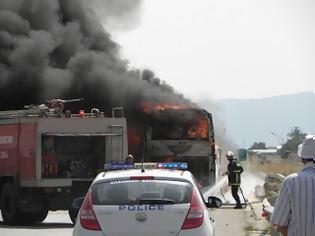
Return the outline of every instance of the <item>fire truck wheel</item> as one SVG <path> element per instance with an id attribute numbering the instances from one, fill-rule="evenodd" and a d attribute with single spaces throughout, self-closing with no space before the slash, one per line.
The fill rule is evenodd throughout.
<path id="1" fill-rule="evenodd" d="M 71 220 L 74 225 L 75 223 L 77 218 L 77 214 L 78 212 L 70 208 L 69 211 L 69 215 Z"/>
<path id="2" fill-rule="evenodd" d="M 22 225 L 32 225 L 36 223 L 40 223 L 40 222 L 44 221 L 48 214 L 48 209 L 46 208 L 40 211 L 36 212 L 20 212 L 19 224 Z"/>
<path id="3" fill-rule="evenodd" d="M 3 186 L 2 191 L 0 202 L 1 202 L 1 210 L 4 223 L 11 225 L 17 224 L 20 218 L 20 212 L 18 208 L 18 205 L 16 193 L 13 184 L 8 182 Z"/>
<path id="4" fill-rule="evenodd" d="M 32 213 L 32 217 L 33 217 L 35 222 L 43 222 L 46 218 L 48 214 L 48 209 L 46 208 L 38 212 Z"/>

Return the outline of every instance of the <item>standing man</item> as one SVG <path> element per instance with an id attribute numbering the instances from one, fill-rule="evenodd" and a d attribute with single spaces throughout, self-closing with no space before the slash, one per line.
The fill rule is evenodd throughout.
<path id="1" fill-rule="evenodd" d="M 307 135 L 303 143 L 298 146 L 298 154 L 305 167 L 298 173 L 287 176 L 283 181 L 278 198 L 275 204 L 274 210 L 270 220 L 271 222 L 278 232 L 281 232 L 283 236 L 315 236 L 315 161 L 315 135 Z"/>
<path id="2" fill-rule="evenodd" d="M 238 162 L 234 156 L 234 153 L 230 151 L 229 150 L 226 154 L 227 160 L 228 158 L 229 163 L 227 167 L 228 182 L 231 187 L 231 189 L 232 195 L 236 202 L 236 207 L 235 205 L 234 209 L 241 209 L 242 207 L 240 200 L 240 198 L 238 194 L 238 190 L 240 186 L 241 180 L 241 174 L 243 171 L 243 169 L 239 162 Z"/>

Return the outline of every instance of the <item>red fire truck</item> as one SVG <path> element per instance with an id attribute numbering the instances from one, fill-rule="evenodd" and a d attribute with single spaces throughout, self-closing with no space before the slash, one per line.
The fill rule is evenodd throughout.
<path id="1" fill-rule="evenodd" d="M 126 120 L 123 115 L 122 107 L 113 109 L 112 117 L 105 117 L 104 113 L 94 108 L 90 113 L 86 113 L 82 110 L 77 114 L 73 114 L 68 110 L 63 112 L 63 103 L 68 101 L 58 99 L 50 100 L 50 105 L 31 106 L 24 110 L 6 111 L 0 112 L 0 203 L 3 220 L 7 224 L 30 224 L 43 221 L 46 217 L 49 210 L 68 210 L 72 220 L 77 217 L 71 212 L 71 206 L 74 199 L 80 196 L 84 196 L 94 178 L 103 167 L 105 162 L 116 161 L 123 161 L 128 154 Z"/>

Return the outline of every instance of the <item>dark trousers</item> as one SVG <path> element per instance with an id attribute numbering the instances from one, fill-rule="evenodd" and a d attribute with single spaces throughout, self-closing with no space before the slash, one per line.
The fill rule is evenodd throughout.
<path id="1" fill-rule="evenodd" d="M 242 204 L 240 202 L 240 198 L 238 194 L 238 190 L 239 186 L 237 185 L 232 185 L 231 188 L 232 195 L 235 200 L 237 204 L 238 205 Z"/>

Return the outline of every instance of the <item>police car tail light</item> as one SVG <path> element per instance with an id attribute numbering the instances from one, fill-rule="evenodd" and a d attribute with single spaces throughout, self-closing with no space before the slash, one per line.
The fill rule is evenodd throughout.
<path id="1" fill-rule="evenodd" d="M 190 206 L 190 208 L 185 220 L 182 226 L 182 229 L 191 229 L 196 228 L 202 225 L 204 217 L 204 211 L 201 203 L 196 191 L 194 189 L 193 191 Z"/>
<path id="2" fill-rule="evenodd" d="M 92 206 L 92 198 L 90 190 L 87 194 L 85 199 L 82 205 L 80 212 L 80 222 L 83 228 L 90 230 L 98 230 L 100 231 L 101 229 L 94 212 Z"/>
<path id="3" fill-rule="evenodd" d="M 130 180 L 154 180 L 154 176 L 132 176 L 131 175 Z"/>

